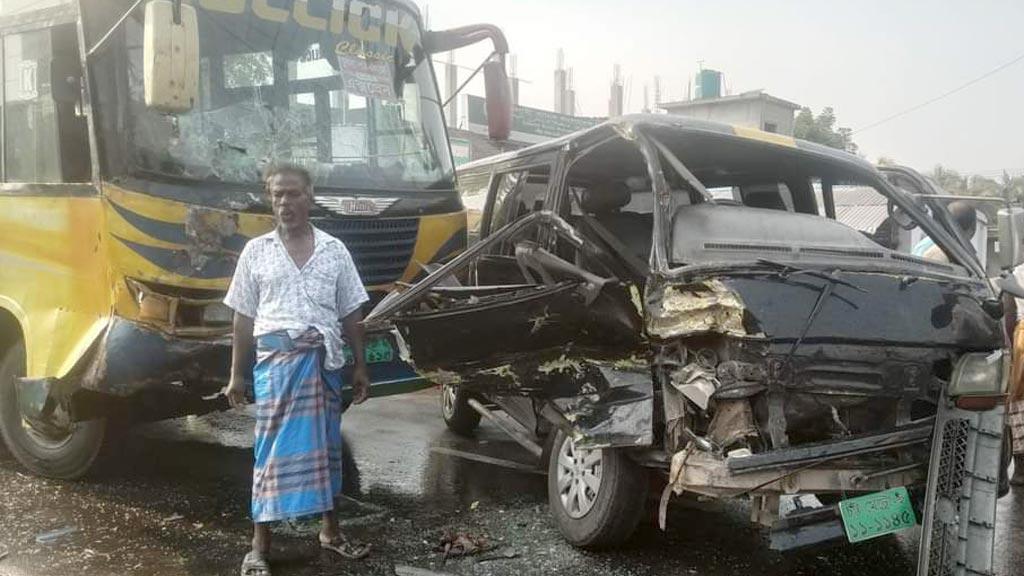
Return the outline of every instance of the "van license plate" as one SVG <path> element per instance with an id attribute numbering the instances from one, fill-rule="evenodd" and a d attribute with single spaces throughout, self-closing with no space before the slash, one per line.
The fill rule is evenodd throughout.
<path id="1" fill-rule="evenodd" d="M 916 517 L 911 504 L 908 492 L 904 486 L 840 501 L 839 507 L 843 523 L 849 542 L 853 543 L 900 531 L 916 525 Z"/>
<path id="2" fill-rule="evenodd" d="M 396 356 L 395 351 L 395 346 L 388 336 L 368 336 L 364 344 L 365 352 L 365 359 L 367 364 L 375 364 L 392 362 Z M 354 362 L 354 355 L 350 346 L 345 342 L 343 349 L 346 364 L 351 366 Z"/>

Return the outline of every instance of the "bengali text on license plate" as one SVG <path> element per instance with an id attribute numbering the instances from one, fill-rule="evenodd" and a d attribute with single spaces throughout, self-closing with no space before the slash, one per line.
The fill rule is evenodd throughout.
<path id="1" fill-rule="evenodd" d="M 395 358 L 394 347 L 387 337 L 369 337 L 365 344 L 365 358 L 367 363 L 371 364 L 391 362 Z M 353 363 L 353 354 L 351 348 L 346 344 L 344 348 L 344 352 L 347 364 Z"/>
<path id="2" fill-rule="evenodd" d="M 843 523 L 848 539 L 852 543 L 866 540 L 912 527 L 916 524 L 916 518 L 906 487 L 900 487 L 840 501 L 839 507 Z"/>

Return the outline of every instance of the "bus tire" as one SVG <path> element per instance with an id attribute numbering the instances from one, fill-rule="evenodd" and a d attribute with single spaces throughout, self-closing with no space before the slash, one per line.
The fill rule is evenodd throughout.
<path id="1" fill-rule="evenodd" d="M 60 479 L 76 479 L 86 474 L 93 466 L 103 447 L 107 427 L 104 419 L 75 423 L 71 432 L 64 438 L 52 438 L 30 429 L 23 422 L 17 398 L 16 378 L 24 376 L 26 369 L 26 355 L 24 341 L 18 340 L 5 350 L 0 358 L 0 434 L 12 455 L 26 468 L 37 475 Z"/>
<path id="2" fill-rule="evenodd" d="M 549 455 L 548 484 L 549 507 L 560 532 L 569 543 L 579 548 L 596 549 L 618 546 L 626 542 L 636 529 L 644 513 L 648 487 L 648 478 L 645 470 L 620 449 L 577 450 L 568 436 L 558 429 Z M 600 469 L 597 491 L 592 490 L 579 473 Z M 575 501 L 568 491 L 574 483 L 581 494 Z M 595 455 L 597 461 L 590 461 Z"/>
<path id="3" fill-rule="evenodd" d="M 468 404 L 468 395 L 460 386 L 453 384 L 442 384 L 441 389 L 441 411 L 443 420 L 449 429 L 460 436 L 471 436 L 481 421 L 481 415 Z"/>

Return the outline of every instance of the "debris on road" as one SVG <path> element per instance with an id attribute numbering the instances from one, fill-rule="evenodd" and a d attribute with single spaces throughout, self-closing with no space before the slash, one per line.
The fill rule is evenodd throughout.
<path id="1" fill-rule="evenodd" d="M 449 574 L 422 568 L 404 565 L 394 565 L 394 571 L 397 576 L 450 576 Z"/>
<path id="2" fill-rule="evenodd" d="M 492 549 L 486 537 L 473 535 L 464 533 L 446 532 L 440 543 L 434 550 L 443 553 L 442 564 L 452 557 L 469 556 L 488 551 Z"/>
<path id="3" fill-rule="evenodd" d="M 109 561 L 111 560 L 111 554 L 98 552 L 91 549 L 87 548 L 83 550 L 83 556 L 87 558 L 98 557 L 102 557 Z"/>
<path id="4" fill-rule="evenodd" d="M 168 524 L 182 520 L 185 517 L 181 514 L 174 514 L 161 520 L 161 524 Z"/>
<path id="5" fill-rule="evenodd" d="M 504 552 L 479 556 L 473 560 L 477 563 L 482 563 L 497 560 L 501 560 L 514 559 L 520 557 L 519 553 L 513 550 L 509 550 Z"/>
<path id="6" fill-rule="evenodd" d="M 0 561 L 4 560 L 9 554 L 10 553 L 6 550 L 2 551 L 0 551 Z"/>
<path id="7" fill-rule="evenodd" d="M 70 526 L 66 526 L 61 528 L 41 533 L 36 536 L 35 541 L 38 544 L 51 544 L 62 538 L 78 531 L 77 527 Z"/>

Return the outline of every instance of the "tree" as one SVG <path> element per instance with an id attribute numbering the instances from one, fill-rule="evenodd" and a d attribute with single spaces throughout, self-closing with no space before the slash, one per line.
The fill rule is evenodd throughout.
<path id="1" fill-rule="evenodd" d="M 933 181 L 944 191 L 949 194 L 956 195 L 965 195 L 967 192 L 967 179 L 955 170 L 936 165 L 930 175 Z"/>
<path id="2" fill-rule="evenodd" d="M 810 108 L 804 106 L 797 115 L 794 124 L 794 136 L 798 138 L 821 144 L 853 153 L 857 153 L 858 147 L 852 140 L 852 130 L 844 127 L 836 128 L 836 117 L 831 107 L 825 107 L 816 117 Z"/>
<path id="3" fill-rule="evenodd" d="M 1024 175 L 1011 177 L 1006 171 L 1003 171 L 1000 182 L 1004 190 L 1008 190 L 1010 199 L 1018 204 L 1024 202 Z"/>
<path id="4" fill-rule="evenodd" d="M 980 175 L 963 175 L 952 169 L 937 165 L 933 170 L 930 175 L 934 182 L 947 193 L 957 195 L 997 197 L 1002 197 L 1007 189 L 1011 194 L 1011 199 L 1019 200 L 1024 192 L 1024 178 L 1018 177 L 1010 177 L 1005 171 L 1000 182 Z"/>

